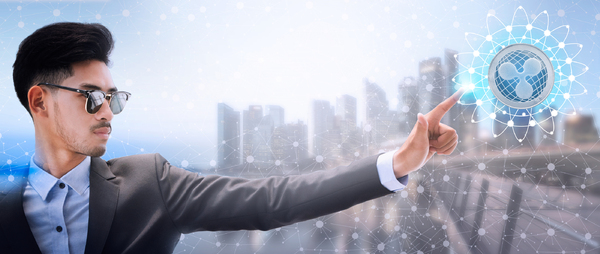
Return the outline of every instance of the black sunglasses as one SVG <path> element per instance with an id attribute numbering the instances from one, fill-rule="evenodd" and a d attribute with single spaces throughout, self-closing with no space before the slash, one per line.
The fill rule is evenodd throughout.
<path id="1" fill-rule="evenodd" d="M 85 107 L 86 112 L 90 114 L 94 114 L 98 112 L 103 104 L 105 98 L 109 102 L 109 106 L 113 114 L 116 115 L 122 112 L 131 94 L 128 92 L 123 91 L 119 91 L 108 94 L 102 91 L 98 90 L 84 90 L 47 83 L 40 83 L 36 85 L 45 85 L 59 88 L 83 94 L 86 98 L 86 102 Z"/>

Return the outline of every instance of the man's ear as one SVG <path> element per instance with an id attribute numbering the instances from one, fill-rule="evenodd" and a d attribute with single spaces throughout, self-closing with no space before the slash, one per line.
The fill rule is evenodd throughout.
<path id="1" fill-rule="evenodd" d="M 34 86 L 28 90 L 28 104 L 31 114 L 44 117 L 48 117 L 48 109 L 50 93 L 39 86 Z"/>

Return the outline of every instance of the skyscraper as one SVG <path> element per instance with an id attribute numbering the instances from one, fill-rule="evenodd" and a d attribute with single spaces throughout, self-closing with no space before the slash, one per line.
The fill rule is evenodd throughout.
<path id="1" fill-rule="evenodd" d="M 271 140 L 271 150 L 273 154 L 273 159 L 275 160 L 275 164 L 277 167 L 277 160 L 280 164 L 284 163 L 287 165 L 299 162 L 308 158 L 308 140 L 307 127 L 301 120 L 296 123 L 290 123 L 274 128 Z"/>
<path id="2" fill-rule="evenodd" d="M 336 127 L 337 131 L 340 136 L 340 155 L 347 159 L 355 157 L 354 153 L 359 151 L 359 149 L 361 142 L 357 128 L 357 102 L 356 98 L 349 95 L 342 95 L 336 99 L 336 106 L 335 110 L 336 118 Z"/>
<path id="3" fill-rule="evenodd" d="M 309 153 L 313 156 L 324 155 L 329 149 L 331 145 L 330 132 L 333 128 L 334 124 L 334 113 L 329 101 L 321 100 L 313 100 L 312 105 L 311 116 L 308 123 L 309 127 L 308 128 L 309 134 L 308 138 L 309 144 Z"/>
<path id="4" fill-rule="evenodd" d="M 282 163 L 286 156 L 286 151 L 291 145 L 289 141 L 287 141 L 287 129 L 284 123 L 284 108 L 278 105 L 267 105 L 264 118 L 260 128 L 262 135 L 266 138 L 264 142 L 268 150 L 260 149 L 262 155 L 260 160 L 273 162 L 277 165 Z"/>
<path id="5" fill-rule="evenodd" d="M 242 140 L 243 146 L 243 153 L 242 160 L 246 162 L 254 161 L 254 154 L 258 148 L 258 145 L 261 139 L 260 134 L 258 128 L 263 117 L 263 111 L 262 106 L 258 105 L 250 105 L 248 110 L 244 110 L 243 117 L 243 136 Z"/>
<path id="6" fill-rule="evenodd" d="M 265 163 L 267 164 L 273 162 L 273 153 L 271 148 L 272 144 L 272 136 L 275 128 L 273 118 L 271 115 L 266 115 L 262 117 L 262 118 L 257 128 L 256 134 L 253 138 L 253 145 L 255 149 L 253 153 L 255 163 Z"/>
<path id="7" fill-rule="evenodd" d="M 347 128 L 348 129 L 356 128 L 357 124 L 357 101 L 355 97 L 346 94 L 339 96 L 336 101 L 335 115 L 339 117 L 339 118 L 347 123 Z M 342 129 L 346 128 L 345 126 Z"/>
<path id="8" fill-rule="evenodd" d="M 565 117 L 564 126 L 565 124 L 564 141 L 565 144 L 574 145 L 580 145 L 584 143 L 593 142 L 591 143 L 597 142 L 599 138 L 598 131 L 595 125 L 594 116 L 592 115 L 572 115 L 572 114 Z"/>
<path id="9" fill-rule="evenodd" d="M 379 115 L 380 116 L 386 115 L 389 108 L 389 105 L 387 100 L 385 91 L 378 85 L 374 83 L 369 82 L 369 80 L 365 78 L 364 83 L 365 87 L 366 103 L 366 117 L 367 121 L 376 119 Z"/>
<path id="10" fill-rule="evenodd" d="M 420 109 L 419 104 L 419 89 L 418 82 L 412 77 L 406 77 L 398 84 L 398 98 L 399 102 L 397 106 L 398 117 L 399 125 L 399 131 L 402 136 L 408 136 L 408 135 L 414 126 L 417 120 L 417 115 Z"/>
<path id="11" fill-rule="evenodd" d="M 241 163 L 240 156 L 240 113 L 224 103 L 218 103 L 218 138 L 217 142 L 218 148 L 218 168 L 224 168 L 234 166 Z"/>
<path id="12" fill-rule="evenodd" d="M 456 84 L 459 84 L 459 77 L 457 77 L 458 71 L 458 52 L 454 50 L 449 49 L 445 49 L 444 56 L 444 78 L 445 86 L 440 89 L 443 94 L 443 99 L 449 98 L 453 94 L 458 90 Z M 460 116 L 461 112 L 461 108 L 458 106 L 453 106 L 447 114 L 448 116 L 442 120 L 444 124 L 454 125 L 457 120 Z"/>
<path id="13" fill-rule="evenodd" d="M 397 138 L 399 131 L 399 127 L 398 118 L 395 111 L 394 112 L 390 112 L 388 103 L 385 91 L 380 86 L 365 79 L 364 82 L 365 86 L 366 112 L 367 124 L 365 127 L 365 134 L 367 137 L 366 143 L 372 148 L 379 148 L 381 143 Z"/>
<path id="14" fill-rule="evenodd" d="M 265 115 L 270 115 L 272 120 L 273 120 L 274 127 L 278 127 L 284 125 L 284 120 L 285 122 L 284 115 L 284 108 L 278 105 L 267 105 Z"/>
<path id="15" fill-rule="evenodd" d="M 419 63 L 419 96 L 423 103 L 421 106 L 421 111 L 425 113 L 428 112 L 440 103 L 448 93 L 445 80 L 443 68 L 441 64 L 441 58 L 437 57 L 424 60 Z"/>

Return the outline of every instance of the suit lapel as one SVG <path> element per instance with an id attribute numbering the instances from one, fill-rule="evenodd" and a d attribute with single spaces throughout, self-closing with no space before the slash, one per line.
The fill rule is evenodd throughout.
<path id="1" fill-rule="evenodd" d="M 119 191 L 119 186 L 110 181 L 116 178 L 109 169 L 107 163 L 99 157 L 92 157 L 90 171 L 90 195 L 89 212 L 88 233 L 85 251 L 86 254 L 101 253 L 104 248 L 110 230 L 117 206 Z"/>
<path id="2" fill-rule="evenodd" d="M 13 187 L 8 191 L 0 193 L 0 224 L 4 233 L 5 241 L 11 245 L 13 253 L 41 253 L 33 235 L 24 213 L 22 196 L 27 179 L 27 169 L 22 169 L 16 174 Z"/>

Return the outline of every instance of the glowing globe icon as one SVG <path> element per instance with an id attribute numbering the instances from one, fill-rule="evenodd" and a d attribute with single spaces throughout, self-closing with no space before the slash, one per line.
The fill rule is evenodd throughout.
<path id="1" fill-rule="evenodd" d="M 549 95 L 552 90 L 554 82 L 554 71 L 550 60 L 545 53 L 535 46 L 528 44 L 512 44 L 500 50 L 492 60 L 488 74 L 488 79 L 490 87 L 494 95 L 499 101 L 507 106 L 518 109 L 522 109 L 531 108 L 543 102 Z"/>

